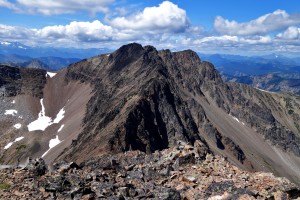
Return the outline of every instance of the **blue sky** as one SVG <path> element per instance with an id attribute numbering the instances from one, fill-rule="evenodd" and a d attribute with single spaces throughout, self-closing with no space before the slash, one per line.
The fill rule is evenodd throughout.
<path id="1" fill-rule="evenodd" d="M 101 48 L 117 48 L 121 45 L 131 42 L 136 42 L 146 45 L 150 44 L 160 49 L 167 48 L 178 50 L 189 49 L 204 53 L 227 53 L 248 55 L 276 53 L 289 54 L 298 54 L 300 50 L 300 8 L 298 0 L 206 0 L 176 0 L 170 1 L 148 0 L 141 1 L 131 0 L 81 0 L 47 0 L 0 0 L 0 41 L 17 41 L 32 46 L 42 46 L 88 48 L 92 47 Z"/>

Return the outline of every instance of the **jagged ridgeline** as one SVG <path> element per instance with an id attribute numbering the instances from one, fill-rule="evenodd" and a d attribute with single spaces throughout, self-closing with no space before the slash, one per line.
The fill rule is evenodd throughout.
<path id="1" fill-rule="evenodd" d="M 2 159 L 4 163 L 12 163 L 17 158 L 26 159 L 28 155 L 41 156 L 45 154 L 44 159 L 49 163 L 55 160 L 83 161 L 97 156 L 131 150 L 138 150 L 148 153 L 174 146 L 179 139 L 192 144 L 200 142 L 208 151 L 225 156 L 232 162 L 243 169 L 271 171 L 278 175 L 285 176 L 297 182 L 300 177 L 300 152 L 299 148 L 300 142 L 299 136 L 300 102 L 298 96 L 265 92 L 238 83 L 224 83 L 219 74 L 211 63 L 201 61 L 197 54 L 190 50 L 175 52 L 168 50 L 157 51 L 153 46 L 144 46 L 135 43 L 124 46 L 112 53 L 86 59 L 71 65 L 67 68 L 59 71 L 54 77 L 47 76 L 42 93 L 42 97 L 33 96 L 29 93 L 18 94 L 3 99 L 17 99 L 16 105 L 23 109 L 27 106 L 32 106 L 27 111 L 29 117 L 23 117 L 22 132 L 10 128 L 16 120 L 10 115 L 8 120 L 4 115 L 2 123 L 9 121 L 11 125 L 3 129 L 2 133 L 5 138 L 2 145 Z M 40 116 L 43 107 L 45 116 L 55 119 L 63 107 L 65 117 L 56 124 L 54 119 L 44 130 L 36 130 L 28 132 L 27 125 Z M 16 142 L 9 148 L 4 151 L 3 147 L 9 142 L 22 135 L 24 139 Z M 20 94 L 27 97 L 26 105 L 20 99 Z M 17 152 L 16 146 L 24 143 L 25 147 Z M 4 82 L 0 88 L 6 88 Z"/>

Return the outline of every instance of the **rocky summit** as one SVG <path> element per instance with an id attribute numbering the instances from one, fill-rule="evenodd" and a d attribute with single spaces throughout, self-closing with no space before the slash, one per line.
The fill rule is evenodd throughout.
<path id="1" fill-rule="evenodd" d="M 149 199 L 176 200 L 185 199 L 189 200 L 196 199 L 207 199 L 211 200 L 224 199 L 238 199 L 242 200 L 261 199 L 273 199 L 277 200 L 288 199 L 293 199 L 300 196 L 300 191 L 298 187 L 285 178 L 277 178 L 270 173 L 260 172 L 252 173 L 243 171 L 232 165 L 223 157 L 209 154 L 195 142 L 195 147 L 178 140 L 178 144 L 171 148 L 151 154 L 146 154 L 140 151 L 129 151 L 125 153 L 121 153 L 110 156 L 106 155 L 84 162 L 79 165 L 73 162 L 65 162 L 61 161 L 47 167 L 43 159 L 31 160 L 25 168 L 7 169 L 1 171 L 0 179 L 1 183 L 0 198 L 5 199 L 112 199 Z"/>
<path id="2" fill-rule="evenodd" d="M 114 157 L 115 162 L 122 168 L 122 164 L 132 152 L 140 152 L 138 158 L 142 161 L 133 166 L 134 171 L 143 161 L 146 167 L 152 163 L 159 165 L 156 170 L 163 170 L 165 159 L 146 160 L 150 157 L 178 147 L 178 140 L 201 149 L 199 159 L 211 159 L 211 164 L 220 162 L 227 166 L 227 161 L 242 170 L 248 170 L 250 177 L 263 177 L 263 179 L 272 181 L 279 180 L 278 185 L 284 185 L 283 179 L 278 179 L 267 173 L 272 173 L 276 176 L 285 177 L 296 184 L 300 184 L 300 96 L 263 91 L 243 84 L 223 82 L 220 75 L 211 63 L 202 61 L 195 52 L 188 50 L 177 52 L 166 50 L 158 50 L 153 47 L 132 43 L 121 47 L 114 52 L 97 56 L 77 62 L 64 69 L 53 73 L 40 69 L 21 69 L 4 65 L 0 67 L 0 129 L 1 139 L 0 144 L 1 164 L 26 166 L 30 157 L 43 159 L 48 166 L 54 163 L 67 162 L 84 163 L 79 171 L 70 172 L 67 176 L 74 176 L 80 186 L 88 184 L 80 173 L 89 173 L 98 168 L 108 172 L 109 166 L 101 168 L 102 164 Z M 194 158 L 186 160 L 186 172 L 194 172 L 199 174 L 191 175 L 200 184 L 199 177 L 206 174 L 209 188 L 210 173 L 200 172 L 205 166 L 196 165 L 195 169 L 188 164 L 196 164 Z M 215 187 L 226 188 L 219 190 L 234 196 L 234 191 L 240 191 L 238 182 L 239 178 L 231 171 L 235 179 Z M 178 188 L 173 185 L 173 178 L 171 182 L 161 183 L 161 187 L 176 188 L 170 192 L 176 195 L 179 190 L 181 195 L 187 190 Z M 56 169 L 48 169 L 39 177 L 56 183 L 57 179 L 49 179 L 51 172 L 55 178 Z M 177 177 L 185 180 L 185 174 L 172 163 L 172 169 L 166 171 L 179 171 Z M 11 191 L 15 183 L 11 179 L 16 170 L 8 169 L 6 178 L 12 183 Z M 257 194 L 254 189 L 247 195 L 264 198 L 272 193 L 269 187 L 267 195 Z M 111 179 L 118 178 L 119 168 L 107 175 Z M 60 185 L 63 189 L 54 189 L 53 195 L 63 195 L 64 187 Z M 161 193 L 164 189 L 150 187 L 150 191 Z M 37 187 L 28 183 L 32 190 L 42 195 Z M 24 168 L 20 171 L 27 177 L 30 168 Z M 287 189 L 277 190 L 289 195 L 294 195 Z M 202 198 L 206 189 L 196 192 Z M 213 193 L 218 189 L 213 189 L 210 196 L 226 194 Z M 130 191 L 130 187 L 125 185 L 124 192 Z M 130 159 L 127 164 L 139 162 Z M 74 183 L 66 183 L 73 189 Z M 157 180 L 166 181 L 159 176 Z M 146 179 L 143 171 L 140 175 Z M 92 161 L 96 162 L 93 169 Z M 256 174 L 250 172 L 265 172 Z M 151 198 L 157 198 L 154 193 Z"/>

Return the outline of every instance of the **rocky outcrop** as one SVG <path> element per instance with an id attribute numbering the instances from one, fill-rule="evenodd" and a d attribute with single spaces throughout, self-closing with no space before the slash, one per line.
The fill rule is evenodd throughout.
<path id="1" fill-rule="evenodd" d="M 0 199 L 24 199 L 28 198 L 33 199 L 172 199 L 176 200 L 185 199 L 189 200 L 196 199 L 278 199 L 300 198 L 300 189 L 285 178 L 278 178 L 270 173 L 251 173 L 243 171 L 232 165 L 223 157 L 207 154 L 206 150 L 199 148 L 201 143 L 198 139 L 193 146 L 180 141 L 172 148 L 156 152 L 150 155 L 139 151 L 129 151 L 125 153 L 104 156 L 84 162 L 79 165 L 75 163 L 61 161 L 56 163 L 52 166 L 46 166 L 41 159 L 34 160 L 30 161 L 27 167 L 23 168 L 0 170 Z M 205 155 L 203 158 L 198 155 Z"/>
<path id="2" fill-rule="evenodd" d="M 43 89 L 46 82 L 46 71 L 39 69 L 24 69 L 15 67 L 11 67 L 4 65 L 0 65 L 0 93 L 2 96 L 9 97 L 18 95 L 23 94 L 28 94 L 39 98 L 43 97 Z"/>

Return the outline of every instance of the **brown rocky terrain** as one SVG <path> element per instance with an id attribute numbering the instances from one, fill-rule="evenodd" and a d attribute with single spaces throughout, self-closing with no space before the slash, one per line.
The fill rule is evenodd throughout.
<path id="1" fill-rule="evenodd" d="M 284 176 L 298 184 L 300 179 L 300 123 L 300 102 L 297 96 L 265 92 L 245 85 L 234 83 L 225 83 L 219 74 L 211 63 L 201 61 L 195 52 L 188 50 L 180 52 L 172 52 L 168 50 L 157 51 L 154 47 L 148 46 L 144 47 L 136 43 L 123 46 L 115 52 L 86 59 L 72 65 L 65 69 L 59 71 L 52 77 L 42 70 L 44 82 L 40 88 L 39 96 L 28 92 L 1 97 L 1 113 L 5 113 L 9 109 L 15 108 L 24 118 L 20 119 L 15 116 L 1 114 L 1 136 L 3 140 L 0 144 L 3 164 L 14 164 L 18 159 L 22 164 L 29 156 L 36 157 L 43 157 L 47 164 L 63 160 L 80 163 L 110 154 L 122 155 L 128 151 L 140 151 L 149 154 L 175 146 L 179 140 L 195 145 L 195 141 L 212 154 L 224 156 L 232 163 L 243 170 L 271 172 L 278 176 Z M 28 131 L 28 124 L 40 117 L 44 105 L 45 116 L 52 118 L 53 123 L 43 130 Z M 64 113 L 63 118 L 55 124 L 55 119 L 62 109 Z M 21 136 L 25 139 L 13 142 L 10 148 L 4 149 L 7 144 Z M 13 128 L 14 124 L 20 121 L 23 126 L 19 129 Z M 22 75 L 20 81 L 27 80 Z M 56 144 L 50 149 L 54 141 Z M 10 103 L 15 100 L 14 104 Z"/>
<path id="2" fill-rule="evenodd" d="M 150 154 L 146 154 L 140 151 L 132 151 L 111 155 L 106 155 L 84 162 L 79 165 L 73 162 L 65 162 L 61 161 L 50 166 L 46 166 L 42 159 L 37 159 L 30 162 L 25 168 L 7 169 L 0 171 L 0 199 L 7 199 L 109 199 L 160 199 L 165 200 L 170 199 L 177 200 L 184 199 L 188 200 L 197 199 L 208 199 L 212 200 L 217 199 L 274 199 L 276 200 L 300 198 L 300 191 L 298 187 L 284 178 L 276 178 L 273 174 L 261 172 L 252 173 L 243 171 L 232 165 L 223 157 L 215 156 L 207 153 L 207 149 L 203 148 L 200 141 L 196 141 L 194 147 L 178 140 L 178 144 L 172 148 Z"/>

